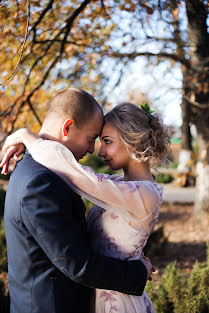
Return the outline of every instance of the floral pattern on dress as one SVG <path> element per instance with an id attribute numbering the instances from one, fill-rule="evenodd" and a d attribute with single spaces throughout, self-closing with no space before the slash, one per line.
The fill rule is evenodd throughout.
<path id="1" fill-rule="evenodd" d="M 118 217 L 118 216 L 112 213 L 111 214 L 111 218 L 113 219 L 117 219 Z"/>
<path id="2" fill-rule="evenodd" d="M 143 236 L 145 237 L 141 239 L 138 243 L 133 245 L 133 249 L 134 248 L 129 254 L 128 252 L 128 259 L 135 257 L 140 254 L 138 253 L 141 252 L 143 248 L 144 247 L 147 240 L 147 236 Z"/>
<path id="3" fill-rule="evenodd" d="M 101 208 L 98 208 L 95 215 L 91 217 L 91 224 L 93 224 L 94 231 L 92 235 L 92 240 L 95 240 L 95 234 L 99 237 L 100 243 L 100 247 L 99 251 L 102 252 L 102 247 L 106 249 L 107 249 L 113 253 L 113 255 L 118 252 L 118 246 L 117 246 L 115 238 L 112 236 L 107 236 L 107 235 L 102 226 L 100 220 L 103 213 L 107 211 Z M 119 217 L 111 213 L 110 216 L 113 220 L 117 219 Z M 90 219 L 90 215 L 89 213 L 88 220 Z"/>
<path id="4" fill-rule="evenodd" d="M 97 175 L 98 177 L 98 182 L 102 181 L 100 182 L 102 182 L 104 178 L 104 175 L 100 174 L 102 175 Z"/>
<path id="5" fill-rule="evenodd" d="M 152 305 L 149 299 L 144 295 L 143 297 L 146 308 L 146 313 L 153 313 L 152 306 Z"/>
<path id="6" fill-rule="evenodd" d="M 112 313 L 119 312 L 119 308 L 117 307 L 115 303 L 117 300 L 117 298 L 115 297 L 117 294 L 117 292 L 113 291 L 103 291 L 102 293 L 101 291 L 100 298 L 104 298 L 104 302 L 108 303 L 110 305 L 109 312 L 107 313 Z"/>

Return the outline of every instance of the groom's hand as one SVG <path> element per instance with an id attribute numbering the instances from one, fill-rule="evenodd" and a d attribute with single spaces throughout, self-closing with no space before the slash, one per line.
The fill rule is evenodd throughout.
<path id="1" fill-rule="evenodd" d="M 156 269 L 152 264 L 149 258 L 145 256 L 144 255 L 143 253 L 140 259 L 141 263 L 142 261 L 145 266 L 146 266 L 147 270 L 147 279 L 151 281 L 152 279 L 152 272 L 155 272 L 156 270 Z"/>

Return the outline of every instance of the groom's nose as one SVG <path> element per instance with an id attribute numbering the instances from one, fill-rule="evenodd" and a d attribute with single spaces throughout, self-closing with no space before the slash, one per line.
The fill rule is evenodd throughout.
<path id="1" fill-rule="evenodd" d="M 93 154 L 94 153 L 94 149 L 95 143 L 94 142 L 92 143 L 91 144 L 88 149 L 88 153 Z"/>

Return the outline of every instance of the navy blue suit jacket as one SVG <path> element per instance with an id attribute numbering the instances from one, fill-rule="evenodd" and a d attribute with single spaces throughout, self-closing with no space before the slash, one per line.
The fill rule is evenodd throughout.
<path id="1" fill-rule="evenodd" d="M 48 169 L 33 160 L 27 151 L 22 160 L 18 162 L 9 182 L 5 204 L 5 225 L 8 255 L 8 270 L 11 313 L 88 313 L 91 288 L 99 288 L 113 290 L 135 295 L 141 295 L 145 286 L 147 273 L 145 266 L 139 261 L 123 261 L 93 254 L 90 250 L 85 217 L 85 207 L 80 197 L 75 193 L 55 174 Z"/>

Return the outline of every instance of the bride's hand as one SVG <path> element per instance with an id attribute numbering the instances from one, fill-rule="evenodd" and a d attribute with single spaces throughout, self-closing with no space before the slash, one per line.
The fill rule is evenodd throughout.
<path id="1" fill-rule="evenodd" d="M 29 130 L 25 128 L 23 128 L 18 130 L 12 134 L 8 136 L 3 146 L 2 150 L 3 154 L 6 154 L 7 150 L 12 146 L 16 146 L 20 144 L 24 144 L 24 136 Z"/>
<path id="2" fill-rule="evenodd" d="M 147 270 L 147 279 L 151 281 L 152 279 L 152 273 L 156 271 L 156 269 L 152 264 L 149 258 L 145 256 L 144 255 L 143 251 L 142 251 L 140 259 L 142 263 L 146 266 Z"/>
<path id="3" fill-rule="evenodd" d="M 11 135 L 7 137 L 7 138 L 2 149 L 4 156 L 0 165 L 1 168 L 2 166 L 2 171 L 1 173 L 5 175 L 8 174 L 8 170 L 9 164 L 11 158 L 14 157 L 15 160 L 17 160 L 19 156 L 23 153 L 25 149 L 24 140 L 25 136 L 31 135 L 35 136 L 30 130 L 26 129 L 20 129 Z"/>
<path id="4" fill-rule="evenodd" d="M 16 161 L 20 155 L 25 151 L 25 147 L 24 144 L 18 144 L 16 145 L 8 147 L 5 154 L 4 155 L 1 163 L 0 166 L 2 169 L 1 174 L 6 175 L 8 174 L 9 163 L 11 158 L 12 158 L 13 156 Z"/>

